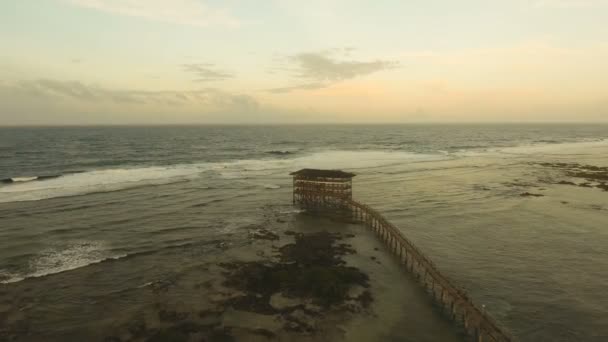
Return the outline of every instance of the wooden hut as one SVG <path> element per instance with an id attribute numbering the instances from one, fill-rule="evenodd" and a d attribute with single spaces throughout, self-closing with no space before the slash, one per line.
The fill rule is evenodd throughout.
<path id="1" fill-rule="evenodd" d="M 309 209 L 319 208 L 340 208 L 344 207 L 346 201 L 352 200 L 352 179 L 355 174 L 338 170 L 303 169 L 289 174 L 293 176 L 293 203 Z"/>

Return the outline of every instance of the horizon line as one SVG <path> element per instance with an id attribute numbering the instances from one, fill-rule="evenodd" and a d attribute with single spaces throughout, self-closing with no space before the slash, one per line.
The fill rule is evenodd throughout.
<path id="1" fill-rule="evenodd" d="M 390 122 L 300 122 L 296 123 L 292 122 L 253 122 L 233 123 L 229 122 L 223 123 L 218 122 L 206 123 L 197 122 L 173 123 L 82 123 L 68 124 L 64 123 L 52 124 L 42 123 L 44 124 L 0 124 L 0 128 L 24 128 L 81 127 L 149 127 L 172 126 L 318 126 L 327 125 L 360 126 L 371 125 L 375 126 L 390 125 L 465 125 L 469 124 L 490 125 L 499 125 L 503 124 L 508 125 L 535 124 L 554 124 L 558 125 L 571 124 L 608 124 L 608 120 L 600 121 L 577 121 L 573 120 L 559 121 L 550 120 L 546 121 L 537 120 L 539 121 L 452 121 L 438 122 L 434 121 Z"/>

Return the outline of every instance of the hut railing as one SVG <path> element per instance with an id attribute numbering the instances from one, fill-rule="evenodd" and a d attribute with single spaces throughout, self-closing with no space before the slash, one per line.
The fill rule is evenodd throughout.
<path id="1" fill-rule="evenodd" d="M 345 204 L 355 220 L 364 223 L 376 233 L 393 253 L 399 257 L 399 261 L 423 283 L 431 292 L 434 299 L 438 301 L 455 321 L 462 319 L 462 323 L 466 332 L 473 336 L 476 342 L 489 341 L 496 342 L 515 341 L 514 337 L 501 327 L 493 317 L 484 310 L 479 308 L 466 293 L 464 290 L 452 284 L 437 268 L 433 262 L 426 256 L 391 223 L 382 215 L 370 207 L 351 199 L 345 199 Z"/>

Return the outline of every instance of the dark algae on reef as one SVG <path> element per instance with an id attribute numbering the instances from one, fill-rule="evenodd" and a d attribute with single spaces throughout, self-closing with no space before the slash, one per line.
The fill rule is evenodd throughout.
<path id="1" fill-rule="evenodd" d="M 280 311 L 273 308 L 269 304 L 271 296 L 281 293 L 288 297 L 309 301 L 313 304 L 327 308 L 333 305 L 342 305 L 348 298 L 349 289 L 356 285 L 368 287 L 368 276 L 356 268 L 346 266 L 341 256 L 355 252 L 349 245 L 342 243 L 338 244 L 341 239 L 340 234 L 324 232 L 307 234 L 298 233 L 295 237 L 295 243 L 286 245 L 279 249 L 280 261 L 272 263 L 264 262 L 234 263 L 222 265 L 228 270 L 225 285 L 243 291 L 247 295 L 233 299 L 232 304 L 238 308 L 266 313 L 276 313 Z M 371 298 L 370 292 L 366 291 L 354 299 L 366 306 Z M 289 308 L 288 312 L 298 308 L 305 309 L 304 305 Z"/>

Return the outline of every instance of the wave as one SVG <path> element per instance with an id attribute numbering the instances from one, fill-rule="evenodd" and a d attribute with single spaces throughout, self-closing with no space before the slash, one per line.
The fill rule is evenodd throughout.
<path id="1" fill-rule="evenodd" d="M 280 189 L 280 185 L 272 184 L 265 184 L 264 187 L 266 189 Z"/>
<path id="2" fill-rule="evenodd" d="M 540 154 L 587 154 L 590 149 L 608 147 L 608 139 L 594 139 L 592 140 L 586 140 L 573 142 L 569 141 L 563 142 L 542 142 L 538 143 L 524 144 L 517 146 L 494 149 L 488 151 L 509 154 L 521 155 Z"/>
<path id="3" fill-rule="evenodd" d="M 137 187 L 143 185 L 164 184 L 181 180 L 185 178 L 194 176 L 202 170 L 194 166 L 173 166 L 171 167 L 156 167 L 121 169 L 109 169 L 66 174 L 55 176 L 39 176 L 34 180 L 19 182 L 13 182 L 8 186 L 0 187 L 0 203 L 40 200 L 58 197 L 62 197 L 101 192 L 108 192 Z"/>
<path id="4" fill-rule="evenodd" d="M 43 175 L 33 176 L 25 176 L 15 177 L 0 179 L 0 183 L 8 184 L 17 183 L 21 183 L 35 181 L 43 181 L 58 178 L 66 175 L 83 173 L 87 171 L 78 170 L 72 171 L 74 170 L 70 170 L 64 172 L 60 174 Z"/>
<path id="5" fill-rule="evenodd" d="M 30 259 L 27 270 L 20 272 L 12 272 L 5 270 L 0 270 L 0 283 L 14 283 L 29 278 L 41 277 L 48 275 L 72 270 L 108 260 L 115 260 L 128 256 L 125 254 L 114 254 L 107 250 L 104 242 L 82 242 L 75 243 L 63 248 L 53 248 L 45 250 Z"/>
<path id="6" fill-rule="evenodd" d="M 10 178 L 10 183 L 5 186 L 0 186 L 0 203 L 43 200 L 53 198 L 119 191 L 153 185 L 159 185 L 187 181 L 201 176 L 218 178 L 222 180 L 235 182 L 247 180 L 253 180 L 273 176 L 274 179 L 301 168 L 346 169 L 353 171 L 404 164 L 439 161 L 458 158 L 509 155 L 558 154 L 571 153 L 584 154 L 595 148 L 602 148 L 608 146 L 608 139 L 588 141 L 556 143 L 543 143 L 529 144 L 511 147 L 493 148 L 452 152 L 440 152 L 428 154 L 399 151 L 361 150 L 352 151 L 342 150 L 321 150 L 280 158 L 247 159 L 220 162 L 211 162 L 134 168 L 108 169 L 89 171 L 71 171 L 58 175 L 44 175 L 33 177 L 18 177 Z M 9 182 L 6 178 L 3 183 Z"/>
<path id="7" fill-rule="evenodd" d="M 504 155 L 533 155 L 537 154 L 550 155 L 577 154 L 588 154 L 591 149 L 598 148 L 604 148 L 608 147 L 608 139 L 590 139 L 578 141 L 565 141 L 541 140 L 530 143 L 524 143 L 516 146 L 500 147 L 490 147 L 456 151 L 450 154 L 457 157 L 478 157 Z"/>
<path id="8" fill-rule="evenodd" d="M 153 185 L 160 185 L 191 180 L 202 176 L 234 181 L 263 178 L 268 176 L 285 175 L 292 171 L 303 168 L 344 169 L 354 170 L 408 163 L 426 162 L 449 159 L 450 155 L 440 154 L 424 154 L 395 151 L 316 151 L 308 154 L 281 158 L 248 159 L 220 162 L 211 162 L 148 167 L 113 169 L 105 169 L 59 175 L 55 177 L 37 178 L 36 180 L 20 182 L 0 187 L 0 203 L 43 200 L 59 197 L 65 197 L 96 193 L 102 193 Z M 276 188 L 276 184 L 269 184 L 266 188 Z"/>
<path id="9" fill-rule="evenodd" d="M 51 248 L 43 251 L 36 255 L 29 255 L 30 260 L 26 270 L 19 272 L 10 271 L 5 269 L 0 269 L 0 284 L 6 284 L 19 282 L 31 278 L 37 278 L 74 270 L 96 264 L 128 259 L 156 253 L 165 250 L 172 250 L 196 246 L 199 248 L 202 246 L 216 246 L 223 241 L 216 239 L 205 241 L 192 242 L 191 239 L 182 239 L 187 242 L 169 245 L 154 249 L 139 251 L 134 251 L 130 253 L 110 250 L 104 242 L 96 241 L 90 241 L 76 242 L 67 246 Z M 189 229 L 193 227 L 180 227 L 177 229 Z"/>
<path id="10" fill-rule="evenodd" d="M 359 151 L 326 151 L 292 159 L 294 168 L 344 169 L 353 170 L 372 168 L 395 165 L 407 163 L 417 163 L 438 161 L 452 159 L 451 156 L 439 153 L 433 154 L 418 153 L 399 151 L 387 151 L 363 150 Z"/>
<path id="11" fill-rule="evenodd" d="M 44 175 L 40 176 L 36 176 L 16 177 L 1 179 L 0 182 L 3 183 L 7 184 L 16 183 L 20 183 L 34 181 L 39 181 L 51 179 L 61 177 L 61 175 Z"/>
<path id="12" fill-rule="evenodd" d="M 274 151 L 270 151 L 264 152 L 267 154 L 283 156 L 290 155 L 294 154 L 296 152 L 289 151 L 283 150 L 285 151 L 279 150 L 272 150 Z"/>

